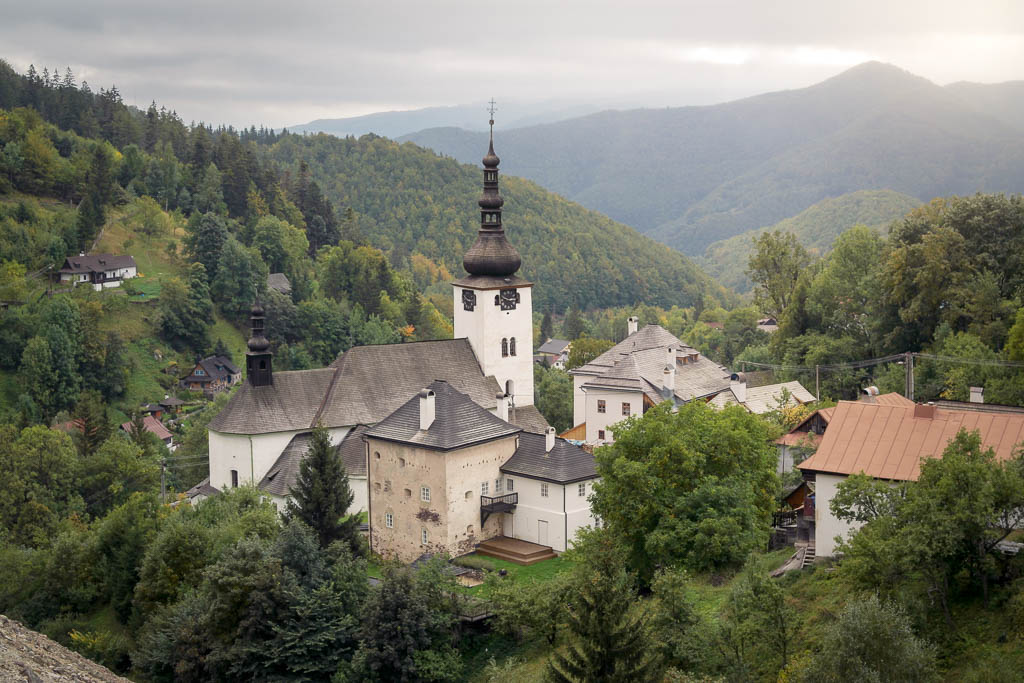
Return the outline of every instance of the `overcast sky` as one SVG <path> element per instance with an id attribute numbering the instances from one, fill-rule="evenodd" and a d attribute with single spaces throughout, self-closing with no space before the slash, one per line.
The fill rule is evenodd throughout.
<path id="1" fill-rule="evenodd" d="M 962 80 L 993 82 L 1024 79 L 1024 3 L 1019 0 L 813 0 L 620 1 L 510 0 L 443 1 L 439 0 L 287 2 L 184 0 L 154 3 L 137 0 L 0 1 L 0 55 L 18 69 L 69 66 L 95 89 L 115 83 L 128 103 L 145 106 L 151 99 L 177 110 L 185 121 L 280 126 L 386 110 L 482 102 L 493 96 L 500 101 L 567 101 L 656 106 L 709 103 L 771 90 L 807 86 L 870 58 L 889 62 L 941 84 Z"/>

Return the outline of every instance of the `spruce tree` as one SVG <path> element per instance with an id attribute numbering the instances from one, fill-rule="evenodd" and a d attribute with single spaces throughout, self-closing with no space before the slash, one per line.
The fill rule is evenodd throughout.
<path id="1" fill-rule="evenodd" d="M 318 424 L 312 433 L 310 449 L 300 465 L 299 475 L 295 485 L 290 491 L 291 498 L 288 503 L 286 516 L 291 519 L 299 519 L 312 528 L 318 537 L 321 547 L 326 548 L 335 541 L 341 541 L 349 546 L 354 554 L 362 554 L 362 546 L 358 528 L 358 519 L 354 516 L 347 516 L 347 511 L 354 499 L 343 463 L 337 450 L 331 445 L 326 428 Z"/>
<path id="2" fill-rule="evenodd" d="M 637 599 L 634 581 L 614 559 L 614 553 L 605 553 L 606 558 L 591 558 L 592 564 L 580 569 L 573 588 L 568 595 L 567 623 L 571 638 L 564 655 L 555 650 L 548 664 L 547 679 L 555 683 L 660 681 L 661 669 L 660 661 L 650 650 L 642 617 L 630 609 Z"/>
<path id="3" fill-rule="evenodd" d="M 551 313 L 548 311 L 543 315 L 540 327 L 540 334 L 541 344 L 545 343 L 553 337 L 553 325 Z"/>
<path id="4" fill-rule="evenodd" d="M 99 392 L 92 390 L 86 390 L 81 393 L 72 413 L 73 420 L 80 431 L 76 432 L 73 437 L 80 456 L 88 457 L 96 453 L 111 434 L 111 427 L 107 417 L 106 406 Z"/>

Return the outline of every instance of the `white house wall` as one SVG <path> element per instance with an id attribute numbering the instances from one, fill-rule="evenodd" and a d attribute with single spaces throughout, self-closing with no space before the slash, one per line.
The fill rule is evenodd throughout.
<path id="1" fill-rule="evenodd" d="M 576 426 L 586 421 L 587 417 L 586 399 L 586 395 L 581 386 L 594 377 L 582 375 L 573 375 L 573 383 L 574 387 L 573 400 L 573 426 Z"/>
<path id="2" fill-rule="evenodd" d="M 581 528 L 596 525 L 596 519 L 592 513 L 589 499 L 593 493 L 593 486 L 597 479 L 590 480 L 566 485 L 566 503 L 567 529 L 569 545 L 573 544 L 577 533 Z M 584 496 L 579 496 L 579 484 L 585 484 L 585 492 Z"/>
<path id="3" fill-rule="evenodd" d="M 643 394 L 639 392 L 631 392 L 600 389 L 592 387 L 585 392 L 586 398 L 586 442 L 591 443 L 610 443 L 614 441 L 611 426 L 628 418 L 622 414 L 622 404 L 627 402 L 630 406 L 630 415 L 641 415 L 643 410 Z M 598 413 L 598 400 L 604 400 L 606 404 L 606 413 Z M 599 430 L 605 430 L 605 439 L 599 439 Z"/>
<path id="4" fill-rule="evenodd" d="M 816 473 L 815 480 L 815 548 L 816 556 L 823 557 L 834 555 L 836 546 L 835 537 L 840 536 L 846 538 L 850 531 L 860 528 L 860 523 L 848 523 L 838 519 L 833 515 L 830 509 L 830 503 L 836 493 L 837 485 L 848 477 L 839 475 Z"/>

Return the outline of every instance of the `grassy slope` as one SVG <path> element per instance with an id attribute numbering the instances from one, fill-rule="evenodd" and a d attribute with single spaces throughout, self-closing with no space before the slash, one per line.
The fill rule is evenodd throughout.
<path id="1" fill-rule="evenodd" d="M 793 232 L 808 250 L 820 256 L 828 252 L 838 235 L 854 225 L 868 225 L 881 231 L 886 229 L 889 223 L 921 204 L 915 197 L 889 190 L 863 190 L 823 200 L 792 217 L 772 225 L 749 231 L 711 244 L 700 261 L 704 269 L 724 285 L 742 293 L 750 290 L 751 284 L 745 273 L 754 238 L 764 233 L 776 230 Z"/>

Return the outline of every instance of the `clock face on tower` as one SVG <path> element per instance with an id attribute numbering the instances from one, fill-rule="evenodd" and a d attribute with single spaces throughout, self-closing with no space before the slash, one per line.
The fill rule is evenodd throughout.
<path id="1" fill-rule="evenodd" d="M 462 301 L 465 311 L 473 311 L 476 305 L 476 294 L 474 291 L 467 289 L 462 289 Z"/>
<path id="2" fill-rule="evenodd" d="M 515 288 L 511 288 L 509 289 L 502 289 L 500 292 L 500 306 L 501 310 L 514 310 L 521 297 Z"/>

